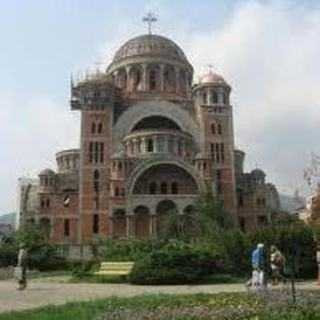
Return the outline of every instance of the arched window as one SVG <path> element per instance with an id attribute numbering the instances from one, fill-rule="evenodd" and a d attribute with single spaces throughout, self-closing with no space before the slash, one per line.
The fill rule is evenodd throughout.
<path id="1" fill-rule="evenodd" d="M 95 192 L 99 192 L 100 183 L 99 179 L 100 181 L 100 175 L 98 170 L 95 170 L 93 175 L 94 189 Z"/>
<path id="2" fill-rule="evenodd" d="M 153 140 L 151 139 L 149 139 L 147 143 L 147 151 L 149 152 L 153 152 Z"/>
<path id="3" fill-rule="evenodd" d="M 103 127 L 102 123 L 99 123 L 98 126 L 98 130 L 97 130 L 100 135 L 102 132 Z"/>
<path id="4" fill-rule="evenodd" d="M 203 104 L 207 104 L 207 94 L 205 91 L 202 95 L 202 102 Z"/>
<path id="5" fill-rule="evenodd" d="M 156 70 L 152 69 L 151 71 L 150 69 L 149 76 L 149 86 L 150 90 L 156 90 L 157 84 L 157 75 Z"/>
<path id="6" fill-rule="evenodd" d="M 50 199 L 47 199 L 46 202 L 46 207 L 50 207 Z"/>
<path id="7" fill-rule="evenodd" d="M 218 102 L 218 96 L 215 90 L 211 90 L 211 94 L 210 99 L 211 104 L 217 104 Z"/>
<path id="8" fill-rule="evenodd" d="M 65 219 L 64 222 L 64 236 L 66 237 L 70 236 L 70 221 L 69 219 Z"/>
<path id="9" fill-rule="evenodd" d="M 171 185 L 171 190 L 172 194 L 178 194 L 178 186 L 177 182 L 173 182 Z"/>
<path id="10" fill-rule="evenodd" d="M 215 123 L 212 123 L 211 126 L 211 132 L 214 136 L 216 133 L 216 127 Z"/>
<path id="11" fill-rule="evenodd" d="M 161 194 L 167 194 L 167 183 L 166 182 L 162 182 L 160 188 L 161 190 Z"/>
<path id="12" fill-rule="evenodd" d="M 122 170 L 122 162 L 119 162 L 118 165 L 118 171 L 121 172 Z"/>
<path id="13" fill-rule="evenodd" d="M 93 232 L 94 234 L 98 234 L 99 232 L 99 216 L 98 214 L 94 214 L 93 217 Z"/>
<path id="14" fill-rule="evenodd" d="M 115 187 L 115 194 L 114 192 L 115 197 L 118 197 L 120 195 L 119 188 L 117 187 Z"/>
<path id="15" fill-rule="evenodd" d="M 222 93 L 222 100 L 223 104 L 227 104 L 227 97 L 225 93 Z"/>
<path id="16" fill-rule="evenodd" d="M 94 134 L 96 133 L 96 125 L 94 121 L 91 126 L 91 133 Z"/>
<path id="17" fill-rule="evenodd" d="M 221 135 L 222 133 L 222 125 L 220 124 L 218 124 L 218 134 Z"/>
<path id="18" fill-rule="evenodd" d="M 149 189 L 149 193 L 152 194 L 156 194 L 157 190 L 157 186 L 156 182 L 152 182 L 151 184 L 150 182 Z"/>

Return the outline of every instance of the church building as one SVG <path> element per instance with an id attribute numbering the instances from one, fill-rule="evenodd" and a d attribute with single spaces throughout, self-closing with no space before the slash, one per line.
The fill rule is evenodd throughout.
<path id="1" fill-rule="evenodd" d="M 81 112 L 81 132 L 79 148 L 56 153 L 57 168 L 40 170 L 38 180 L 20 180 L 20 223 L 37 222 L 48 228 L 52 243 L 66 245 L 74 249 L 91 243 L 98 237 L 123 238 L 127 237 L 142 238 L 156 237 L 163 227 L 166 215 L 174 209 L 179 215 L 192 213 L 195 209 L 195 201 L 202 193 L 210 192 L 223 203 L 224 208 L 239 227 L 246 231 L 254 230 L 269 224 L 273 213 L 279 210 L 279 197 L 275 186 L 265 182 L 265 174 L 260 168 L 248 173 L 243 172 L 244 152 L 235 149 L 233 121 L 233 108 L 230 97 L 232 88 L 222 76 L 210 71 L 195 82 L 193 67 L 183 51 L 176 43 L 165 37 L 149 33 L 129 40 L 120 47 L 106 70 L 88 76 L 82 80 L 72 81 L 70 105 L 72 112 Z"/>

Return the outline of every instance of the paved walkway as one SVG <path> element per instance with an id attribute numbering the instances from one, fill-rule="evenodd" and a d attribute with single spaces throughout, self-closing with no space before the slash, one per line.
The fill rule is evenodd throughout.
<path id="1" fill-rule="evenodd" d="M 241 292 L 245 291 L 245 287 L 241 284 L 209 285 L 195 285 L 191 286 L 187 285 L 179 286 L 138 286 L 126 284 L 83 284 L 58 283 L 44 279 L 30 281 L 27 290 L 23 291 L 16 291 L 16 282 L 10 281 L 0 281 L 0 313 L 6 311 L 31 309 L 47 305 L 57 305 L 72 301 L 85 301 L 113 296 L 129 297 L 134 295 L 163 293 L 170 294 L 216 293 L 223 292 Z M 302 283 L 298 284 L 298 288 L 303 289 L 320 289 L 315 283 Z"/>

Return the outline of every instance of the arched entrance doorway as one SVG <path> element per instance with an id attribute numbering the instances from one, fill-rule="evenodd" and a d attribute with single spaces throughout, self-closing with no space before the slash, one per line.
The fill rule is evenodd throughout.
<path id="1" fill-rule="evenodd" d="M 175 203 L 171 200 L 164 200 L 159 202 L 156 208 L 157 220 L 157 233 L 159 236 L 163 236 L 170 230 L 168 230 L 170 222 L 170 215 L 178 214 L 177 213 L 177 208 Z"/>
<path id="2" fill-rule="evenodd" d="M 137 206 L 134 211 L 134 215 L 135 237 L 141 239 L 145 239 L 149 237 L 150 235 L 150 216 L 149 209 L 145 206 Z"/>

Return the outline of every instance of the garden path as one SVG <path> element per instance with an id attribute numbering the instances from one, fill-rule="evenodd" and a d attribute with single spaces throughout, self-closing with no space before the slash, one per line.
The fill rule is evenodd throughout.
<path id="1" fill-rule="evenodd" d="M 246 290 L 243 284 L 196 285 L 183 285 L 161 286 L 140 286 L 125 284 L 92 284 L 80 283 L 76 284 L 66 283 L 59 283 L 44 279 L 36 279 L 29 282 L 28 290 L 22 291 L 17 291 L 15 281 L 0 281 L 0 313 L 13 310 L 19 310 L 32 309 L 48 305 L 58 305 L 73 301 L 86 301 L 96 299 L 106 298 L 112 296 L 127 297 L 145 294 L 184 294 L 207 293 L 234 292 L 243 292 Z M 320 289 L 314 282 L 304 282 L 298 284 L 298 288 L 303 289 Z"/>

